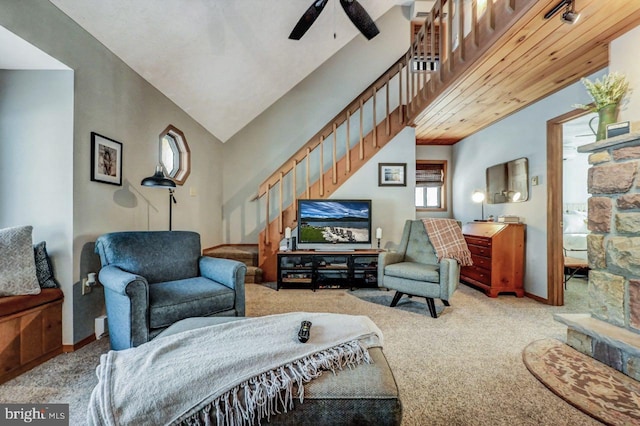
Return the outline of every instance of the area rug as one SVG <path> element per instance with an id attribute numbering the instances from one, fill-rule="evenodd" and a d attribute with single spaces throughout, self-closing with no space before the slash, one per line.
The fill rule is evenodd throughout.
<path id="1" fill-rule="evenodd" d="M 554 393 L 572 405 L 589 415 L 607 424 L 614 425 L 640 425 L 640 383 L 618 371 L 586 355 L 555 339 L 544 339 L 530 343 L 523 351 L 523 361 L 531 373 Z"/>
<path id="2" fill-rule="evenodd" d="M 348 293 L 362 300 L 379 305 L 389 307 L 392 309 L 399 309 L 407 312 L 411 312 L 422 315 L 430 316 L 425 298 L 419 297 L 409 297 L 408 295 L 404 295 L 400 300 L 395 307 L 391 308 L 390 305 L 395 294 L 395 291 L 387 291 L 386 289 L 366 288 L 362 288 L 350 291 Z M 439 316 L 444 310 L 444 306 L 441 301 L 435 300 L 436 310 Z"/>

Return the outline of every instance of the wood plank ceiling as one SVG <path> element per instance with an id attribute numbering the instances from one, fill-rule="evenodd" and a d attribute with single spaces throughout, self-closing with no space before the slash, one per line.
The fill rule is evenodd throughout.
<path id="1" fill-rule="evenodd" d="M 417 143 L 426 145 L 453 144 L 487 126 L 551 94 L 608 65 L 608 48 L 609 42 L 640 24 L 640 0 L 576 0 L 576 11 L 581 14 L 579 21 L 573 25 L 564 24 L 560 19 L 561 12 L 546 21 L 543 17 L 560 0 L 542 0 L 535 3 L 531 8 L 481 59 L 471 66 L 414 119 Z M 572 100 L 567 98 L 567 111 L 571 110 Z"/>

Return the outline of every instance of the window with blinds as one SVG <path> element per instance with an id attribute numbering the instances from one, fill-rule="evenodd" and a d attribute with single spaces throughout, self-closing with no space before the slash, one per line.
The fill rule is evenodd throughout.
<path id="1" fill-rule="evenodd" d="M 416 188 L 415 205 L 418 209 L 441 210 L 446 210 L 445 196 L 446 170 L 447 161 L 442 160 L 418 160 L 416 163 Z"/>

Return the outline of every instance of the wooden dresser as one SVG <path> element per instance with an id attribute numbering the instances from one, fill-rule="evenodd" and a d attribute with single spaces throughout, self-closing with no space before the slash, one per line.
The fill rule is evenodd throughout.
<path id="1" fill-rule="evenodd" d="M 472 256 L 473 265 L 461 267 L 461 281 L 482 288 L 489 297 L 497 297 L 499 293 L 507 292 L 515 293 L 517 297 L 524 297 L 524 286 L 525 228 L 525 224 L 510 224 L 490 222 L 472 222 L 464 225 L 462 231 Z"/>

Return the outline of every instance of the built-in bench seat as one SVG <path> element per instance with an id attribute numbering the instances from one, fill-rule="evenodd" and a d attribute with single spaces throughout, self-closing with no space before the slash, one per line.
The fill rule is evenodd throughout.
<path id="1" fill-rule="evenodd" d="M 63 292 L 58 288 L 44 288 L 39 295 L 29 295 L 0 297 L 0 383 L 3 383 L 48 360 L 62 352 L 62 312 Z"/>

